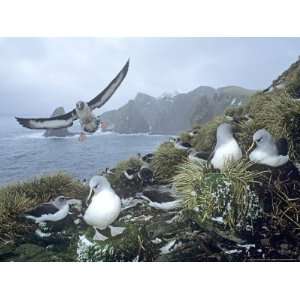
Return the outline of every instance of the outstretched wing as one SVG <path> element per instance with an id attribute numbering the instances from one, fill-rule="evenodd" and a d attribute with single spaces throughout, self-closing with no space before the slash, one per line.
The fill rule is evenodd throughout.
<path id="1" fill-rule="evenodd" d="M 49 118 L 20 118 L 16 117 L 16 120 L 24 127 L 31 129 L 57 129 L 69 127 L 73 125 L 73 121 L 74 121 L 79 118 L 78 117 L 76 111 L 77 110 L 73 110 L 68 113 L 63 115 L 58 116 Z"/>
<path id="2" fill-rule="evenodd" d="M 128 71 L 129 65 L 129 59 L 122 69 L 118 74 L 103 91 L 94 98 L 88 102 L 89 107 L 93 110 L 101 107 L 107 102 L 117 89 L 120 85 L 126 76 Z"/>

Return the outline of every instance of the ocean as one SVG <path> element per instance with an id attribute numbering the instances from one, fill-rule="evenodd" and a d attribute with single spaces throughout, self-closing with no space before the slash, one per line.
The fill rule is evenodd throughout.
<path id="1" fill-rule="evenodd" d="M 78 135 L 64 138 L 47 138 L 43 137 L 43 131 L 37 131 L 24 128 L 19 125 L 13 117 L 0 117 L 0 186 L 13 183 L 20 181 L 27 181 L 37 176 L 53 174 L 59 171 L 63 171 L 81 180 L 88 179 L 94 175 L 100 170 L 104 170 L 107 167 L 112 168 L 120 161 L 137 155 L 137 153 L 146 154 L 153 151 L 163 142 L 168 140 L 170 136 L 162 135 L 130 134 L 104 133 L 98 132 L 90 136 L 83 142 L 78 142 Z M 79 133 L 80 127 L 70 129 Z"/>

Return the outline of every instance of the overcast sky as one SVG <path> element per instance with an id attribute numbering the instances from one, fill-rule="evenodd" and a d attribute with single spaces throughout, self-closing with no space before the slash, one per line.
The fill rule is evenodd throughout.
<path id="1" fill-rule="evenodd" d="M 58 106 L 64 106 L 66 110 L 74 109 L 75 102 L 79 100 L 88 101 L 101 91 L 121 69 L 129 57 L 131 62 L 127 77 L 114 95 L 101 111 L 117 108 L 134 98 L 137 92 L 147 93 L 154 96 L 158 96 L 165 92 L 187 92 L 201 85 L 216 87 L 231 85 L 237 85 L 253 89 L 262 89 L 266 87 L 300 55 L 300 38 L 165 38 L 127 38 L 113 39 L 91 38 L 0 38 L 0 115 L 12 115 L 36 117 L 49 115 Z"/>

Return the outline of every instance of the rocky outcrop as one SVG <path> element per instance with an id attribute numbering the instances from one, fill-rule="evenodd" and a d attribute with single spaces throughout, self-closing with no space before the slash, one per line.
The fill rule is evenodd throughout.
<path id="1" fill-rule="evenodd" d="M 223 114 L 224 110 L 229 107 L 238 107 L 246 102 L 255 91 L 245 89 L 240 87 L 232 86 L 216 89 L 204 86 L 201 86 L 196 89 L 186 93 L 172 95 L 164 94 L 164 96 L 157 98 L 142 93 L 138 93 L 134 100 L 130 100 L 126 105 L 116 110 L 105 112 L 101 117 L 108 125 L 107 130 L 114 131 L 120 133 L 139 133 L 162 134 L 176 134 L 182 131 L 190 129 L 194 123 L 205 123 L 216 115 Z"/>
<path id="2" fill-rule="evenodd" d="M 66 137 L 75 135 L 75 133 L 73 133 L 69 132 L 67 128 L 62 128 L 60 129 L 49 129 L 45 131 L 44 136 L 47 137 Z M 59 116 L 65 114 L 65 111 L 63 107 L 60 107 L 56 108 L 50 117 L 54 117 Z"/>

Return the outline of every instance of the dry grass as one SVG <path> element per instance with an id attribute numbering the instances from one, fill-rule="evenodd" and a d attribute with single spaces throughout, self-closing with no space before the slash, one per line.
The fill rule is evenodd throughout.
<path id="1" fill-rule="evenodd" d="M 87 196 L 88 190 L 80 182 L 76 181 L 69 176 L 61 173 L 51 176 L 46 176 L 35 179 L 31 182 L 28 182 L 11 185 L 0 189 L 0 242 L 8 242 L 12 241 L 32 228 L 30 224 L 26 224 L 21 220 L 20 215 L 29 209 L 41 203 L 49 200 L 60 195 L 82 199 Z"/>

